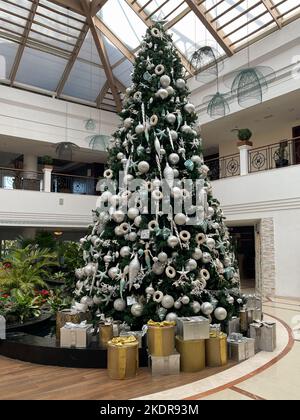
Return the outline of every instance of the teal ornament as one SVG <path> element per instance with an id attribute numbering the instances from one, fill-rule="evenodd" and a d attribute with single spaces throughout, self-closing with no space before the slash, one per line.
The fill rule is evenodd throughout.
<path id="1" fill-rule="evenodd" d="M 233 278 L 235 271 L 233 267 L 228 267 L 226 268 L 225 268 L 224 272 L 224 276 L 227 281 L 231 280 Z"/>
<path id="2" fill-rule="evenodd" d="M 147 71 L 146 71 L 143 76 L 144 80 L 148 82 L 151 81 L 152 77 L 152 75 Z"/>
<path id="3" fill-rule="evenodd" d="M 138 252 L 138 253 L 141 257 L 144 253 L 143 249 L 139 249 Z"/>
<path id="4" fill-rule="evenodd" d="M 85 126 L 86 130 L 91 131 L 95 130 L 96 126 L 96 121 L 94 119 L 90 118 L 91 119 L 86 120 Z"/>
<path id="5" fill-rule="evenodd" d="M 190 160 L 187 160 L 184 164 L 188 171 L 191 171 L 189 172 L 193 171 L 195 166 L 193 161 L 189 159 Z"/>
<path id="6" fill-rule="evenodd" d="M 141 145 L 140 144 L 137 148 L 137 152 L 138 156 L 140 156 L 145 152 L 145 148 Z"/>

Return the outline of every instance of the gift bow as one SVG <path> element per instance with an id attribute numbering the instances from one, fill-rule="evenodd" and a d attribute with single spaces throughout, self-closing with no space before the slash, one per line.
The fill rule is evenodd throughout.
<path id="1" fill-rule="evenodd" d="M 210 331 L 210 338 L 225 338 L 228 336 L 224 333 L 216 330 L 214 331 Z"/>
<path id="2" fill-rule="evenodd" d="M 75 324 L 71 322 L 67 322 L 65 325 L 65 328 L 70 329 L 81 329 L 86 328 L 88 324 L 87 325 L 87 321 L 84 321 L 79 324 Z"/>
<path id="3" fill-rule="evenodd" d="M 242 342 L 247 340 L 247 338 L 245 338 L 242 334 L 238 333 L 233 333 L 230 335 L 228 340 L 231 342 Z"/>
<path id="4" fill-rule="evenodd" d="M 256 321 L 252 324 L 250 324 L 256 328 L 260 328 L 264 327 L 271 328 L 276 324 L 274 323 L 272 323 L 264 321 Z"/>
<path id="5" fill-rule="evenodd" d="M 117 337 L 113 338 L 108 344 L 110 344 L 121 347 L 125 346 L 129 344 L 137 344 L 138 342 L 136 338 L 136 337 L 132 336 L 127 336 Z"/>
<path id="6" fill-rule="evenodd" d="M 152 320 L 149 320 L 147 325 L 149 326 L 156 327 L 165 327 L 176 326 L 176 323 L 174 321 L 170 321 L 156 322 Z"/>

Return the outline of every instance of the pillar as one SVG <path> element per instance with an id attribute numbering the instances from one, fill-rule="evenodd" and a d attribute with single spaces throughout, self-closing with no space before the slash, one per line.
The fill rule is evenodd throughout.
<path id="1" fill-rule="evenodd" d="M 253 149 L 252 148 L 252 146 L 248 145 L 242 145 L 238 147 L 238 148 L 240 152 L 240 175 L 243 176 L 248 175 L 249 173 L 249 150 Z"/>
<path id="2" fill-rule="evenodd" d="M 45 166 L 43 169 L 44 176 L 43 183 L 43 188 L 44 192 L 51 192 L 52 175 L 53 167 L 51 166 Z"/>
<path id="3" fill-rule="evenodd" d="M 37 178 L 38 166 L 38 160 L 37 156 L 29 154 L 24 154 L 23 159 L 23 173 L 25 178 L 30 179 L 35 179 Z"/>

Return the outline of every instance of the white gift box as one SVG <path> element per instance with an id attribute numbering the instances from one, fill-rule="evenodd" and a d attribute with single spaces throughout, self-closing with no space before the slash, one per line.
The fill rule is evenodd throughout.
<path id="1" fill-rule="evenodd" d="M 172 355 L 163 357 L 158 357 L 149 355 L 149 367 L 151 368 L 153 377 L 154 376 L 171 375 L 179 374 L 180 372 L 180 354 L 176 352 L 175 351 Z"/>
<path id="2" fill-rule="evenodd" d="M 93 326 L 85 321 L 80 324 L 66 323 L 64 327 L 60 329 L 61 333 L 60 344 L 62 348 L 87 348 L 90 344 L 92 340 Z"/>
<path id="3" fill-rule="evenodd" d="M 250 325 L 250 337 L 255 339 L 255 348 L 256 352 L 260 351 L 273 352 L 276 348 L 277 344 L 276 327 L 276 323 L 268 322 L 255 322 Z"/>
<path id="4" fill-rule="evenodd" d="M 2 316 L 0 316 L 0 338 L 1 340 L 5 340 L 6 338 L 6 319 Z"/>
<path id="5" fill-rule="evenodd" d="M 177 319 L 177 335 L 185 341 L 189 340 L 210 339 L 210 323 L 208 319 L 204 317 L 200 316 L 193 317 L 183 317 Z"/>

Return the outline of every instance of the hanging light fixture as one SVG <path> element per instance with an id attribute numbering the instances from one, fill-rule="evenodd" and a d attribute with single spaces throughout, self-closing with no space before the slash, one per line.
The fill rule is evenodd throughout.
<path id="1" fill-rule="evenodd" d="M 204 98 L 204 103 L 208 102 L 207 111 L 208 115 L 212 118 L 224 117 L 226 115 L 230 112 L 230 107 L 227 98 L 228 94 L 223 94 L 219 92 L 218 92 L 214 95 L 210 95 Z"/>
<path id="2" fill-rule="evenodd" d="M 214 80 L 218 77 L 220 69 L 222 63 L 221 56 L 217 49 L 212 46 L 206 44 L 200 47 L 194 51 L 191 57 L 190 62 L 191 66 L 196 69 L 196 80 L 204 83 L 208 83 Z"/>
<path id="3" fill-rule="evenodd" d="M 74 152 L 80 149 L 80 147 L 73 143 L 69 142 L 62 142 L 56 145 L 56 153 L 59 159 L 63 160 L 67 160 L 72 161 L 73 155 Z"/>

